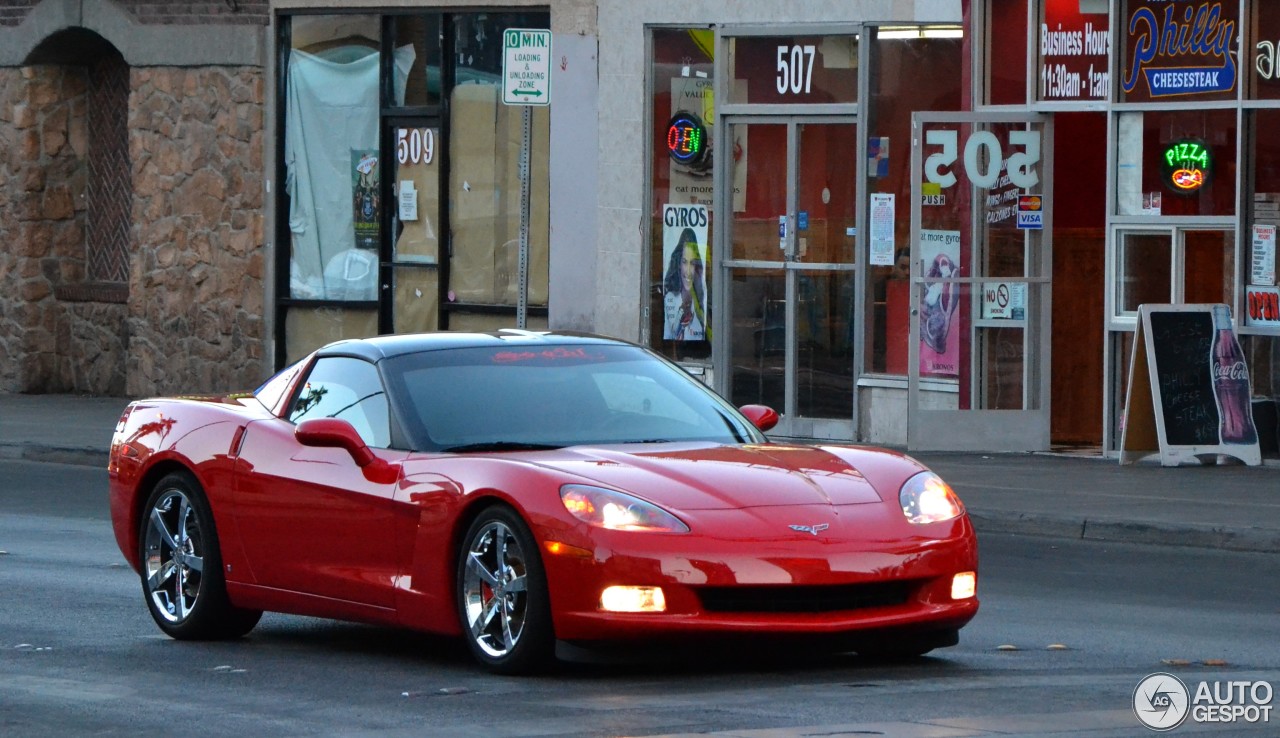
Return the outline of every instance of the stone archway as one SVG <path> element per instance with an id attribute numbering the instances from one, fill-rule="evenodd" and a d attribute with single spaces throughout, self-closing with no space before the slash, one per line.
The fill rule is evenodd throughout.
<path id="1" fill-rule="evenodd" d="M 7 258 L 13 287 L 0 299 L 10 302 L 5 312 L 10 318 L 0 330 L 0 338 L 11 358 L 0 377 L 8 389 L 26 392 L 70 392 L 115 395 L 125 394 L 126 319 L 131 196 L 127 122 L 130 71 L 119 51 L 101 36 L 77 27 L 52 33 L 32 50 L 23 66 L 8 71 L 7 100 L 13 109 L 9 189 L 10 214 L 18 232 Z"/>
<path id="2" fill-rule="evenodd" d="M 0 14 L 0 392 L 68 392 L 136 396 L 190 392 L 212 392 L 256 386 L 271 366 L 264 347 L 265 299 L 270 276 L 263 237 L 269 136 L 264 127 L 267 0 L 244 0 L 235 4 L 124 3 L 117 0 L 35 0 L 18 13 Z"/>

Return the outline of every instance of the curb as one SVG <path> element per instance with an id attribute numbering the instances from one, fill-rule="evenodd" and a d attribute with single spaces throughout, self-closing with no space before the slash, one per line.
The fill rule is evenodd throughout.
<path id="1" fill-rule="evenodd" d="M 1249 552 L 1280 553 L 1280 530 L 1257 528 L 1227 528 L 1189 524 L 1154 523 L 1110 520 L 1094 520 L 1003 512 L 981 512 L 970 508 L 968 512 L 978 533 L 1004 533 L 1043 537 L 1154 545 L 1174 546 Z"/>

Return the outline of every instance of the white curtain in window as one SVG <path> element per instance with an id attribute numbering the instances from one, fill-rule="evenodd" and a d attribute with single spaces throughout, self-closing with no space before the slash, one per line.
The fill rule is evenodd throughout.
<path id="1" fill-rule="evenodd" d="M 361 47 L 362 54 L 352 54 L 350 48 L 342 47 L 339 54 L 330 49 L 321 56 L 295 48 L 290 55 L 286 107 L 285 158 L 286 174 L 285 189 L 290 197 L 289 227 L 292 234 L 292 256 L 290 268 L 290 296 L 298 299 L 376 300 L 377 253 L 356 247 L 354 184 L 359 160 L 366 158 L 359 170 L 378 173 L 367 161 L 368 153 L 376 156 L 379 146 L 379 56 L 376 50 Z M 407 76 L 416 54 L 409 44 L 394 51 L 396 105 L 403 104 Z"/>

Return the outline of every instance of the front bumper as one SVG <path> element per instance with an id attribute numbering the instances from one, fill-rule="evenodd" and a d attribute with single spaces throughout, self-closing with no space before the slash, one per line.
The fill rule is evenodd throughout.
<path id="1" fill-rule="evenodd" d="M 978 570 L 976 542 L 969 520 L 964 516 L 953 521 L 917 527 L 889 519 L 881 527 L 861 519 L 862 534 L 853 535 L 848 526 L 832 528 L 829 536 L 775 537 L 736 535 L 732 538 L 687 534 L 645 534 L 593 531 L 588 544 L 567 555 L 544 552 L 557 638 L 573 642 L 618 642 L 640 639 L 749 635 L 812 636 L 836 643 L 855 643 L 889 635 L 925 634 L 957 630 L 973 618 L 979 608 L 977 596 L 955 601 L 950 594 L 955 573 Z M 657 586 L 663 589 L 667 610 L 653 613 L 602 612 L 599 602 L 602 590 L 610 585 Z"/>

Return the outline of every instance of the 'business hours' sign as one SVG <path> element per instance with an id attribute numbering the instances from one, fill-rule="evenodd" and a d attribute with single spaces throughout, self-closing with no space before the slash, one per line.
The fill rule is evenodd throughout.
<path id="1" fill-rule="evenodd" d="M 1130 3 L 1130 12 L 1126 25 L 1126 51 L 1122 72 L 1122 85 L 1127 103 L 1184 97 L 1203 99 L 1232 99 L 1237 82 L 1237 50 L 1234 46 L 1239 25 L 1239 4 L 1231 1 L 1185 0 L 1140 0 Z"/>
<path id="2" fill-rule="evenodd" d="M 1040 100 L 1106 100 L 1110 89 L 1110 78 L 1108 69 L 1111 41 L 1107 2 L 1087 3 L 1080 0 L 1046 0 L 1038 41 L 1040 57 L 1039 96 Z"/>

